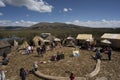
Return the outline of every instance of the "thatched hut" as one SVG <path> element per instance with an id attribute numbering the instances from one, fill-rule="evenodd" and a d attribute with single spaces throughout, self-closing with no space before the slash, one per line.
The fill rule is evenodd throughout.
<path id="1" fill-rule="evenodd" d="M 60 43 L 62 41 L 60 39 L 55 37 L 56 36 L 51 35 L 51 33 L 42 33 L 42 35 L 41 35 L 44 40 L 45 45 L 46 44 L 50 44 L 55 43 L 57 46 L 57 43 Z"/>
<path id="2" fill-rule="evenodd" d="M 55 36 L 51 35 L 50 35 L 46 37 L 45 40 L 49 40 L 49 42 L 53 42 L 55 38 Z"/>
<path id="3" fill-rule="evenodd" d="M 0 55 L 4 54 L 3 53 L 3 52 L 7 53 L 7 54 L 11 52 L 11 45 L 6 41 L 0 41 Z"/>
<path id="4" fill-rule="evenodd" d="M 18 49 L 26 49 L 29 45 L 27 41 L 24 41 L 22 45 L 20 45 Z"/>
<path id="5" fill-rule="evenodd" d="M 70 47 L 72 47 L 76 45 L 76 42 L 74 37 L 69 36 L 63 41 L 63 45 Z"/>
<path id="6" fill-rule="evenodd" d="M 44 39 L 43 38 L 39 36 L 35 36 L 33 39 L 34 44 L 35 46 L 39 46 L 44 44 Z"/>
<path id="7" fill-rule="evenodd" d="M 83 47 L 83 48 L 87 48 L 91 45 L 95 45 L 95 44 L 92 34 L 78 34 L 77 38 L 76 36 L 77 44 L 77 45 Z"/>
<path id="8" fill-rule="evenodd" d="M 92 43 L 94 40 L 92 34 L 78 34 L 78 36 L 76 38 L 78 43 L 81 42 L 86 42 L 84 41 Z"/>
<path id="9" fill-rule="evenodd" d="M 106 39 L 110 41 L 111 43 L 111 47 L 116 48 L 120 48 L 120 34 L 116 34 L 108 33 L 104 33 L 101 37 L 102 39 Z"/>

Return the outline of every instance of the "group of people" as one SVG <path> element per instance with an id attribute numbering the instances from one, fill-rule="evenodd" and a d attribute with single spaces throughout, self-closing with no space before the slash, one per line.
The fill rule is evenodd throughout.
<path id="1" fill-rule="evenodd" d="M 109 60 L 111 60 L 112 51 L 111 47 L 107 46 L 109 47 L 107 47 L 103 49 L 97 48 L 96 51 L 96 57 L 97 59 L 101 59 L 101 54 L 103 51 L 106 55 L 107 53 L 108 59 Z"/>
<path id="2" fill-rule="evenodd" d="M 64 54 L 65 53 L 61 51 L 60 53 L 58 50 L 57 55 L 53 54 L 55 55 L 51 56 L 51 61 L 58 61 L 65 58 Z"/>
<path id="3" fill-rule="evenodd" d="M 21 80 L 26 80 L 28 73 L 29 75 L 31 71 L 25 70 L 24 68 L 20 68 L 20 75 L 19 73 Z M 37 62 L 34 62 L 33 67 L 33 71 L 37 71 L 38 70 L 38 66 Z M 3 79 L 2 78 L 2 80 L 3 80 Z"/>
<path id="4" fill-rule="evenodd" d="M 28 46 L 26 50 L 27 55 L 28 54 L 33 53 L 34 47 L 32 46 Z"/>
<path id="5" fill-rule="evenodd" d="M 37 47 L 37 50 L 36 48 L 38 55 L 39 56 L 43 57 L 43 55 L 46 51 L 46 46 L 44 45 Z"/>

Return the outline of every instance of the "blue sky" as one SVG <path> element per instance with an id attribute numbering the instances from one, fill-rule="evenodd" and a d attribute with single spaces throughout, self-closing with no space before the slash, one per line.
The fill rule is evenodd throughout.
<path id="1" fill-rule="evenodd" d="M 82 26 L 99 27 L 120 27 L 120 0 L 0 0 L 0 26 L 30 26 L 39 22 L 62 22 L 70 24 L 80 25 Z"/>

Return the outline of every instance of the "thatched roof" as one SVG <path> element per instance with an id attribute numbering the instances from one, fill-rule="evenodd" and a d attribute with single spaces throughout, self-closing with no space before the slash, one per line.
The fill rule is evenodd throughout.
<path id="1" fill-rule="evenodd" d="M 54 41 L 60 41 L 62 40 L 58 38 L 54 38 Z"/>
<path id="2" fill-rule="evenodd" d="M 77 35 L 76 39 L 81 40 L 93 40 L 92 34 L 78 34 L 78 37 Z"/>
<path id="3" fill-rule="evenodd" d="M 108 33 L 104 33 L 101 37 L 101 38 L 108 39 L 120 39 L 120 34 L 116 34 Z"/>
<path id="4" fill-rule="evenodd" d="M 35 46 L 39 46 L 38 42 L 40 41 L 42 45 L 44 43 L 44 39 L 43 38 L 39 36 L 35 36 L 33 39 L 33 41 L 35 45 Z"/>
<path id="5" fill-rule="evenodd" d="M 111 44 L 111 42 L 109 40 L 105 39 L 106 40 L 101 40 L 101 42 L 107 44 Z"/>
<path id="6" fill-rule="evenodd" d="M 27 41 L 24 41 L 22 45 L 20 45 L 19 49 L 24 49 L 28 47 L 29 45 Z"/>
<path id="7" fill-rule="evenodd" d="M 70 36 L 68 36 L 67 39 L 72 40 L 74 40 L 74 38 Z"/>
<path id="8" fill-rule="evenodd" d="M 49 35 L 49 36 L 44 39 L 46 40 L 50 40 L 48 41 L 53 42 L 55 38 L 55 36 Z"/>
<path id="9" fill-rule="evenodd" d="M 33 41 L 40 41 L 44 42 L 44 39 L 43 38 L 39 36 L 35 36 L 33 39 Z"/>

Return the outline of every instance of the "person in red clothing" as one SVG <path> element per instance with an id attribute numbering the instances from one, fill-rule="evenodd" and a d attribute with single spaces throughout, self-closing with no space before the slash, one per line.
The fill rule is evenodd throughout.
<path id="1" fill-rule="evenodd" d="M 75 80 L 75 77 L 73 73 L 71 73 L 70 76 L 70 80 Z"/>

